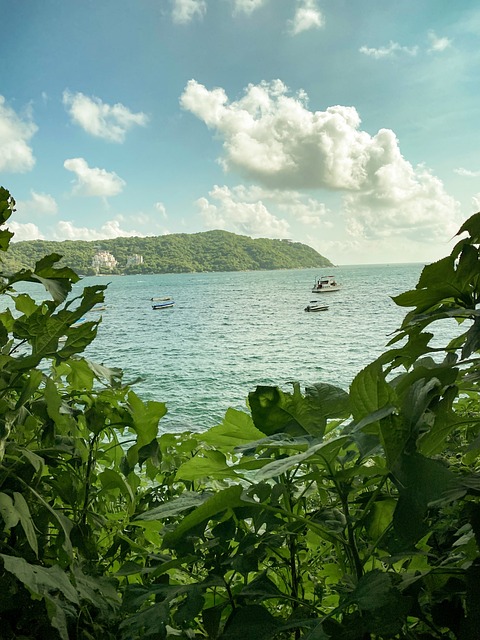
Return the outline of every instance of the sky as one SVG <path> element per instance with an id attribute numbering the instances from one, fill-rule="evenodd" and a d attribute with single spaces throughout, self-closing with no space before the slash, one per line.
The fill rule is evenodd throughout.
<path id="1" fill-rule="evenodd" d="M 120 236 L 152 236 L 222 229 L 246 236 L 287 239 L 311 246 L 335 264 L 431 262 L 448 254 L 461 223 L 480 208 L 480 3 L 472 0 L 135 0 L 0 0 L 0 183 L 16 199 L 16 210 L 8 224 L 15 240 L 100 240 Z"/>

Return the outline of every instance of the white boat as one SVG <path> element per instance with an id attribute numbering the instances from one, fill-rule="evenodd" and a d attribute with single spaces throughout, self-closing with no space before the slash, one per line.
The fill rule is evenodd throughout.
<path id="1" fill-rule="evenodd" d="M 174 301 L 170 299 L 160 302 L 156 302 L 156 303 L 152 305 L 152 309 L 155 310 L 159 310 L 173 307 L 174 305 Z"/>
<path id="2" fill-rule="evenodd" d="M 307 312 L 325 311 L 329 309 L 328 305 L 325 305 L 320 303 L 315 300 L 312 300 L 307 306 L 304 310 Z"/>
<path id="3" fill-rule="evenodd" d="M 154 297 L 150 298 L 150 300 L 155 302 L 160 301 L 170 301 L 171 299 L 171 297 Z"/>
<path id="4" fill-rule="evenodd" d="M 316 280 L 314 286 L 312 290 L 313 293 L 321 293 L 337 291 L 340 289 L 340 285 L 336 280 L 334 276 L 322 276 Z"/>

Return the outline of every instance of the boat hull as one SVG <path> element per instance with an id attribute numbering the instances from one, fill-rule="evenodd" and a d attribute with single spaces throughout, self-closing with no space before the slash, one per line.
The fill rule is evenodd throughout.
<path id="1" fill-rule="evenodd" d="M 305 309 L 306 312 L 313 312 L 324 311 L 328 310 L 328 306 L 324 305 L 308 305 Z"/>
<path id="2" fill-rule="evenodd" d="M 314 287 L 312 290 L 313 293 L 324 293 L 337 291 L 341 290 L 339 286 L 326 286 L 328 287 L 316 288 Z"/>

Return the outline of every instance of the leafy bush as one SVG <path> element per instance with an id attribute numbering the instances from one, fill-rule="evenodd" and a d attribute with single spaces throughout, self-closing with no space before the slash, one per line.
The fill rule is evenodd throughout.
<path id="1" fill-rule="evenodd" d="M 325 384 L 287 392 L 275 387 L 259 387 L 248 395 L 250 414 L 229 409 L 222 423 L 201 434 L 158 435 L 158 423 L 167 410 L 163 402 L 143 402 L 122 380 L 121 371 L 107 369 L 86 360 L 81 354 L 95 336 L 97 322 L 74 323 L 103 299 L 104 286 L 87 287 L 79 298 L 68 298 L 77 275 L 59 266 L 56 253 L 37 262 L 34 269 L 1 276 L 1 290 L 9 304 L 0 315 L 1 368 L 0 373 L 0 512 L 3 529 L 0 535 L 2 637 L 13 638 L 162 638 L 352 640 L 401 638 L 474 640 L 480 628 L 480 522 L 478 456 L 480 445 L 480 423 L 478 407 L 480 270 L 479 266 L 480 214 L 474 215 L 460 228 L 458 243 L 448 257 L 424 268 L 416 288 L 395 298 L 395 303 L 410 309 L 384 354 L 358 373 L 347 391 Z M 434 345 L 432 325 L 454 318 L 463 331 L 441 347 Z M 53 299 L 39 303 L 13 287 L 23 281 L 41 283 Z M 8 191 L 0 190 L 0 221 L 3 225 L 15 208 Z M 11 233 L 0 231 L 0 249 L 7 252 Z"/>

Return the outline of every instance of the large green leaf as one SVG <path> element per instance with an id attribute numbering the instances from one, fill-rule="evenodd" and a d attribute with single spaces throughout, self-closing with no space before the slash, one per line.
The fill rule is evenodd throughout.
<path id="1" fill-rule="evenodd" d="M 136 520 L 155 520 L 168 518 L 179 514 L 191 509 L 199 506 L 212 497 L 212 492 L 200 493 L 185 491 L 179 496 L 170 500 L 164 504 L 142 513 L 141 515 L 137 516 Z"/>
<path id="2" fill-rule="evenodd" d="M 317 385 L 309 388 L 305 397 L 301 394 L 299 386 L 296 382 L 293 386 L 293 394 L 284 392 L 277 387 L 258 386 L 255 391 L 249 394 L 248 399 L 255 427 L 267 435 L 272 435 L 276 433 L 285 433 L 292 436 L 311 435 L 319 438 L 324 435 L 327 419 L 335 417 L 344 419 L 348 414 L 348 397 L 345 391 L 328 384 Z"/>
<path id="3" fill-rule="evenodd" d="M 352 382 L 350 389 L 350 396 L 351 408 L 354 419 L 358 422 L 376 411 L 396 404 L 396 394 L 390 385 L 386 382 L 385 377 L 379 362 L 374 362 L 359 372 Z"/>
<path id="4" fill-rule="evenodd" d="M 264 434 L 254 426 L 251 418 L 247 413 L 230 408 L 227 412 L 221 424 L 213 427 L 201 434 L 201 440 L 207 444 L 220 450 L 231 451 L 236 447 L 262 438 Z"/>
<path id="5" fill-rule="evenodd" d="M 133 420 L 133 428 L 137 434 L 137 442 L 140 447 L 149 444 L 158 434 L 158 427 L 160 419 L 165 415 L 167 411 L 164 403 L 153 401 L 143 402 L 132 390 L 128 395 L 128 400 Z"/>
<path id="6" fill-rule="evenodd" d="M 398 538 L 407 544 L 415 544 L 428 530 L 425 518 L 429 504 L 437 500 L 446 492 L 457 484 L 455 475 L 441 462 L 427 458 L 417 453 L 402 455 L 394 472 L 394 477 L 398 487 L 400 495 L 393 519 L 394 527 Z"/>
<path id="7" fill-rule="evenodd" d="M 20 521 L 28 542 L 37 557 L 38 557 L 38 542 L 32 517 L 27 503 L 23 495 L 18 492 L 14 492 L 14 503 L 16 511 L 19 515 Z"/>
<path id="8" fill-rule="evenodd" d="M 276 636 L 281 626 L 281 622 L 274 618 L 263 606 L 252 604 L 235 610 L 227 622 L 224 632 L 220 635 L 219 640 L 268 640 Z"/>
<path id="9" fill-rule="evenodd" d="M 30 590 L 33 595 L 40 596 L 44 596 L 51 593 L 61 592 L 64 597 L 73 603 L 78 605 L 79 601 L 77 592 L 71 583 L 66 573 L 57 565 L 46 568 L 39 565 L 33 565 L 29 563 L 23 558 L 0 554 L 0 558 L 3 560 L 5 569 L 11 573 Z"/>
<path id="10" fill-rule="evenodd" d="M 228 464 L 225 455 L 220 451 L 206 449 L 203 453 L 193 457 L 188 460 L 180 466 L 176 474 L 176 480 L 194 481 L 200 479 L 222 479 L 236 476 L 235 468 Z"/>
<path id="11" fill-rule="evenodd" d="M 341 436 L 325 442 L 318 443 L 301 453 L 283 457 L 266 465 L 254 473 L 255 481 L 259 482 L 268 479 L 280 476 L 293 467 L 297 467 L 305 461 L 315 456 L 315 461 L 322 466 L 324 460 L 330 461 L 338 454 L 340 449 L 351 440 L 346 436 Z"/>
<path id="12" fill-rule="evenodd" d="M 169 532 L 165 535 L 163 547 L 173 547 L 189 530 L 212 517 L 229 509 L 244 505 L 246 503 L 241 499 L 242 487 L 237 485 L 219 491 L 183 519 L 173 532 Z"/>

